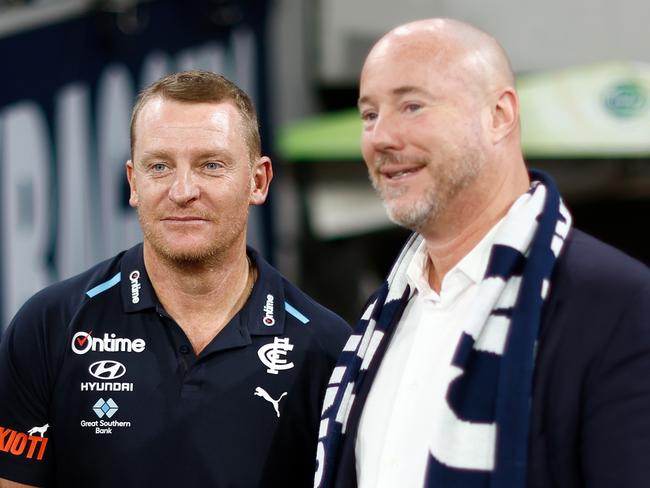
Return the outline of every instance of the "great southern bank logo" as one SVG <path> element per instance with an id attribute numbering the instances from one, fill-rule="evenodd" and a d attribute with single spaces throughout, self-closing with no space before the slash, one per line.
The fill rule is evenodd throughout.
<path id="1" fill-rule="evenodd" d="M 131 285 L 131 299 L 133 304 L 136 304 L 140 302 L 139 293 L 141 286 L 139 279 L 140 277 L 140 273 L 138 270 L 134 270 L 129 274 L 129 278 Z"/>
<path id="2" fill-rule="evenodd" d="M 105 402 L 102 397 L 93 405 L 93 410 L 98 418 L 102 418 L 104 415 L 108 418 L 110 418 L 117 412 L 119 408 L 112 398 L 110 398 Z"/>
<path id="3" fill-rule="evenodd" d="M 118 420 L 114 419 L 110 420 L 119 410 L 118 404 L 110 397 L 107 401 L 100 397 L 92 406 L 92 410 L 97 418 L 89 420 L 83 418 L 80 422 L 80 427 L 94 429 L 95 435 L 112 435 L 113 431 L 122 428 L 131 428 L 131 422 Z"/>
<path id="4" fill-rule="evenodd" d="M 140 338 L 133 339 L 117 337 L 115 333 L 105 333 L 103 337 L 93 337 L 92 332 L 87 332 L 79 331 L 72 337 L 71 348 L 74 353 L 82 355 L 90 351 L 101 352 L 129 352 L 140 353 L 145 350 L 146 344 L 144 340 Z"/>

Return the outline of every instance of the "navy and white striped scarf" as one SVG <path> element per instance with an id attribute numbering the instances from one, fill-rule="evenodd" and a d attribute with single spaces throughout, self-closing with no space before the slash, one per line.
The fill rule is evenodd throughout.
<path id="1" fill-rule="evenodd" d="M 536 343 L 543 303 L 548 295 L 550 275 L 571 225 L 571 218 L 561 199 L 553 181 L 543 173 L 531 172 L 532 187 L 514 203 L 496 234 L 485 276 L 479 284 L 477 298 L 469 311 L 451 364 L 459 375 L 449 384 L 446 400 L 450 415 L 444 415 L 444 440 L 430 443 L 424 486 L 514 488 L 525 487 L 529 422 Z M 354 448 L 359 419 L 371 385 L 390 339 L 413 292 L 407 281 L 406 270 L 423 238 L 415 233 L 406 244 L 383 285 L 375 294 L 339 358 L 326 392 L 320 425 L 315 486 L 319 488 L 344 488 L 356 486 Z"/>

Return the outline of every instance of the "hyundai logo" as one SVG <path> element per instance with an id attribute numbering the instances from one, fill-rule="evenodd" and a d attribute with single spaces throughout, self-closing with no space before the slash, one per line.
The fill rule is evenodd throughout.
<path id="1" fill-rule="evenodd" d="M 126 367 L 122 363 L 111 360 L 106 360 L 102 361 L 97 361 L 89 366 L 89 373 L 94 377 L 103 380 L 111 380 L 119 378 L 126 373 Z"/>

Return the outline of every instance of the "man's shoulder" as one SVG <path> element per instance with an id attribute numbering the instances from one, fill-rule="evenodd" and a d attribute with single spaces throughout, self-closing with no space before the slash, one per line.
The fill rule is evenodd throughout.
<path id="1" fill-rule="evenodd" d="M 567 246 L 558 260 L 554 281 L 560 281 L 574 285 L 573 287 L 587 293 L 598 291 L 624 296 L 639 290 L 647 290 L 650 286 L 650 270 L 646 265 L 626 254 L 622 251 L 588 234 L 577 229 L 573 229 L 567 241 Z"/>
<path id="2" fill-rule="evenodd" d="M 329 353 L 338 355 L 352 331 L 350 325 L 342 318 L 334 312 L 319 303 L 296 286 L 283 276 L 281 276 L 284 292 L 285 301 L 284 306 L 287 318 L 285 326 L 290 327 L 293 323 L 304 334 L 311 335 L 318 344 Z"/>
<path id="3" fill-rule="evenodd" d="M 287 322 L 316 334 L 350 335 L 350 325 L 333 311 L 323 306 L 295 285 L 276 268 L 269 263 L 255 250 L 249 247 L 248 252 L 256 264 L 260 274 L 259 279 L 266 288 L 272 293 L 277 290 L 284 298 L 284 303 L 279 304 L 286 311 Z"/>
<path id="4" fill-rule="evenodd" d="M 68 336 L 66 332 L 73 320 L 84 308 L 91 298 L 87 293 L 103 283 L 107 283 L 119 270 L 120 255 L 100 263 L 81 273 L 65 280 L 50 285 L 38 292 L 26 301 L 14 316 L 2 337 L 3 352 L 11 350 L 14 357 L 36 364 L 32 359 L 34 353 L 40 354 L 46 351 L 47 366 L 43 370 L 55 371 L 57 362 L 61 359 Z M 101 313 L 105 313 L 106 307 L 103 308 Z"/>
<path id="5" fill-rule="evenodd" d="M 541 332 L 569 344 L 572 351 L 582 351 L 585 357 L 597 355 L 607 343 L 613 334 L 628 335 L 640 338 L 647 335 L 647 317 L 650 312 L 650 271 L 647 266 L 613 247 L 579 230 L 572 230 L 558 260 L 551 279 L 550 294 L 545 307 Z"/>
<path id="6" fill-rule="evenodd" d="M 349 329 L 349 324 L 333 311 L 325 307 L 288 280 L 283 277 L 283 281 L 287 308 L 291 306 L 298 307 L 305 311 L 305 316 L 309 318 L 309 322 L 313 323 L 314 327 L 319 328 L 325 325 L 341 329 Z"/>
<path id="7" fill-rule="evenodd" d="M 69 317 L 88 300 L 93 297 L 95 292 L 109 287 L 119 282 L 120 262 L 124 252 L 105 260 L 78 274 L 50 285 L 37 292 L 26 301 L 16 314 L 12 322 L 32 321 L 36 317 L 45 318 L 52 315 L 65 321 L 65 317 Z"/>

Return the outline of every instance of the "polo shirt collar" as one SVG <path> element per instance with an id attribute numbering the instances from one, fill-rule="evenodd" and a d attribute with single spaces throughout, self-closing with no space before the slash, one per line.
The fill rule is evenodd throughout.
<path id="1" fill-rule="evenodd" d="M 143 244 L 140 243 L 125 252 L 121 262 L 121 288 L 122 300 L 124 311 L 128 313 L 141 311 L 150 308 L 154 308 L 159 305 L 159 301 L 156 295 L 145 268 L 143 253 Z"/>
<path id="2" fill-rule="evenodd" d="M 263 259 L 256 250 L 248 247 L 246 252 L 257 269 L 257 279 L 250 296 L 240 313 L 242 317 L 242 321 L 246 324 L 251 335 L 279 335 L 284 333 L 286 313 L 283 280 L 282 276 Z"/>
<path id="3" fill-rule="evenodd" d="M 257 279 L 249 297 L 243 308 L 232 320 L 240 322 L 241 326 L 247 329 L 250 335 L 280 335 L 284 333 L 286 316 L 283 277 L 251 247 L 247 247 L 247 253 L 257 270 Z M 124 311 L 128 313 L 140 311 L 161 306 L 145 269 L 142 242 L 127 251 L 124 256 L 121 263 L 121 291 Z"/>

